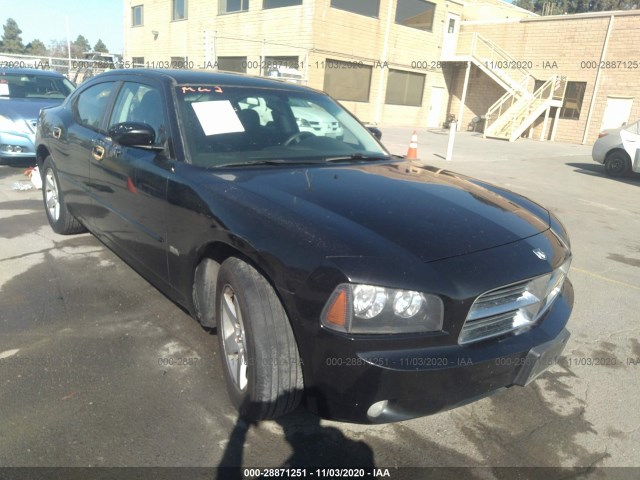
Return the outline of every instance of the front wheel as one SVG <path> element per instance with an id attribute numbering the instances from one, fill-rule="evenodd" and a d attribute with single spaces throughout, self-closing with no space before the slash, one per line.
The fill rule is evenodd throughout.
<path id="1" fill-rule="evenodd" d="M 61 190 L 56 169 L 51 157 L 47 156 L 42 166 L 43 186 L 42 191 L 45 210 L 48 221 L 54 232 L 65 235 L 84 232 L 85 228 L 79 223 L 77 219 L 70 214 L 65 203 L 63 193 Z"/>
<path id="2" fill-rule="evenodd" d="M 616 177 L 622 177 L 626 176 L 630 172 L 631 166 L 629 157 L 626 154 L 619 151 L 609 153 L 606 158 L 604 164 L 606 173 L 611 176 Z"/>
<path id="3" fill-rule="evenodd" d="M 219 349 L 230 399 L 242 417 L 248 420 L 259 420 L 277 418 L 294 410 L 300 403 L 303 387 L 301 361 L 293 332 L 285 311 L 273 288 L 257 270 L 242 260 L 232 257 L 221 264 L 216 289 L 216 310 L 218 322 L 218 337 Z"/>

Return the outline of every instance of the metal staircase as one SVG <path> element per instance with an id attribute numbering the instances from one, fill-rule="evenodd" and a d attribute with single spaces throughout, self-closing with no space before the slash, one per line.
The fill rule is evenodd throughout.
<path id="1" fill-rule="evenodd" d="M 558 75 L 553 75 L 529 97 L 521 96 L 508 92 L 489 108 L 486 114 L 484 137 L 505 139 L 511 141 L 517 140 L 542 114 L 546 112 L 544 129 L 546 129 L 546 123 L 550 107 L 561 107 L 566 89 L 566 77 Z"/>
<path id="2" fill-rule="evenodd" d="M 520 137 L 543 113 L 549 113 L 549 108 L 561 106 L 566 86 L 566 79 L 555 74 L 534 92 L 535 79 L 529 70 L 521 67 L 523 62 L 517 61 L 499 46 L 477 33 L 463 33 L 458 36 L 455 54 L 443 55 L 442 61 L 464 61 L 472 63 L 507 91 L 504 95 L 490 107 L 486 114 L 484 137 L 505 139 L 513 141 Z M 545 128 L 547 118 L 545 115 Z"/>

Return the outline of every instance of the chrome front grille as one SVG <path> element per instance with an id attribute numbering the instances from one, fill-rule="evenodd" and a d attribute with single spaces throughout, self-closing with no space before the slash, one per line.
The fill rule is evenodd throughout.
<path id="1" fill-rule="evenodd" d="M 487 292 L 477 297 L 468 314 L 459 336 L 458 343 L 463 345 L 510 333 L 519 333 L 528 329 L 535 324 L 546 311 L 561 290 L 571 261 L 570 256 L 562 265 L 551 273 L 498 288 Z"/>

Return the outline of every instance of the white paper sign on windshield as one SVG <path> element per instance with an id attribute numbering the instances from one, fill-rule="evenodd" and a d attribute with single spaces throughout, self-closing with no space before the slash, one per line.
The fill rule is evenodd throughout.
<path id="1" fill-rule="evenodd" d="M 8 83 L 0 83 L 0 95 L 4 96 L 8 96 L 10 95 Z"/>
<path id="2" fill-rule="evenodd" d="M 192 102 L 192 106 L 201 125 L 206 136 L 230 133 L 245 132 L 245 130 L 229 100 L 221 100 L 219 101 Z"/>

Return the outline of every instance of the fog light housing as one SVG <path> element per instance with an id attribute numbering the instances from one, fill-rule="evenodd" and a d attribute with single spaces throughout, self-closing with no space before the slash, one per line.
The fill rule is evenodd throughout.
<path id="1" fill-rule="evenodd" d="M 384 400 L 375 403 L 371 405 L 367 411 L 367 416 L 372 419 L 376 418 L 383 414 L 388 404 L 388 400 Z"/>

